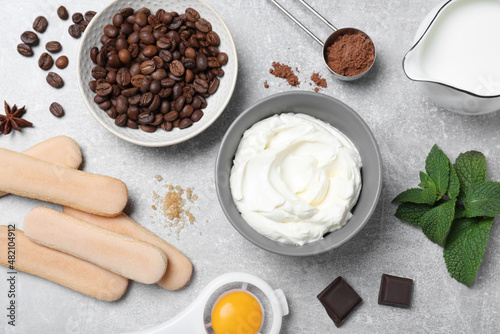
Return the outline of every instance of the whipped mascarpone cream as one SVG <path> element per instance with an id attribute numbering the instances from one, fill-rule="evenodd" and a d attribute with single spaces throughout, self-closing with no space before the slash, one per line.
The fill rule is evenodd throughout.
<path id="1" fill-rule="evenodd" d="M 361 157 L 352 142 L 342 133 L 327 123 L 304 114 L 284 113 L 267 118 L 255 124 L 245 132 L 238 146 L 230 176 L 230 184 L 233 200 L 246 222 L 261 234 L 271 239 L 286 243 L 301 245 L 322 239 L 324 234 L 342 227 L 352 216 L 350 211 L 356 203 L 361 189 Z"/>

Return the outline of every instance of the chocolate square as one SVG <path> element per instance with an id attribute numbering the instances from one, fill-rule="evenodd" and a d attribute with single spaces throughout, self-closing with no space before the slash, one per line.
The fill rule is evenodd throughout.
<path id="1" fill-rule="evenodd" d="M 413 283 L 412 279 L 382 274 L 380 289 L 378 303 L 382 305 L 385 305 L 403 308 L 409 308 L 411 299 L 411 294 Z"/>
<path id="2" fill-rule="evenodd" d="M 317 297 L 325 308 L 328 314 L 336 326 L 340 327 L 345 320 L 362 301 L 361 297 L 356 292 L 340 275 L 320 293 Z"/>

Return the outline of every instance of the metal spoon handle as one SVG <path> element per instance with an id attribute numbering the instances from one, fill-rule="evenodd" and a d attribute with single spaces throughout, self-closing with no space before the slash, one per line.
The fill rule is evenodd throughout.
<path id="1" fill-rule="evenodd" d="M 328 21 L 320 14 L 315 10 L 308 4 L 303 0 L 299 0 L 300 2 L 314 14 L 327 25 L 334 31 L 337 31 L 338 29 Z"/>
<path id="2" fill-rule="evenodd" d="M 307 33 L 317 42 L 323 47 L 324 45 L 324 43 L 307 28 L 301 23 L 291 14 L 276 1 L 274 0 L 269 0 L 272 2 L 286 15 L 295 23 Z"/>

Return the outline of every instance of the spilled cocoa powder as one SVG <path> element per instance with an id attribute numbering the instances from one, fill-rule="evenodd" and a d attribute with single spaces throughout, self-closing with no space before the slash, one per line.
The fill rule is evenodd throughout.
<path id="1" fill-rule="evenodd" d="M 375 50 L 373 42 L 364 34 L 358 32 L 353 33 L 348 33 L 341 36 L 331 45 L 327 49 L 327 64 L 335 73 L 345 76 L 355 76 L 364 73 L 373 63 L 375 56 Z"/>
<path id="2" fill-rule="evenodd" d="M 300 85 L 300 82 L 290 66 L 276 62 L 272 62 L 272 68 L 268 71 L 276 77 L 286 79 L 288 83 L 289 84 L 294 87 Z"/>
<path id="3" fill-rule="evenodd" d="M 311 76 L 311 80 L 315 83 L 317 87 L 314 88 L 314 92 L 318 92 L 320 87 L 322 88 L 326 88 L 327 86 L 327 84 L 326 79 L 322 78 L 319 74 L 320 73 L 313 73 Z"/>

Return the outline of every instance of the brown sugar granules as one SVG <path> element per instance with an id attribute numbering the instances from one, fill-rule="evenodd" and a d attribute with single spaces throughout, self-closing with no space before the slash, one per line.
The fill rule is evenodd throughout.
<path id="1" fill-rule="evenodd" d="M 311 76 L 311 80 L 315 83 L 317 87 L 315 87 L 314 91 L 317 92 L 319 91 L 319 87 L 324 88 L 328 87 L 327 86 L 327 84 L 326 79 L 322 78 L 319 74 L 320 73 L 313 73 Z"/>
<path id="2" fill-rule="evenodd" d="M 269 70 L 270 73 L 279 78 L 281 78 L 286 79 L 288 83 L 292 86 L 299 86 L 300 84 L 298 78 L 295 74 L 290 66 L 282 64 L 278 62 L 273 62 L 272 65 L 273 68 Z"/>
<path id="3" fill-rule="evenodd" d="M 164 227 L 168 227 L 173 228 L 178 238 L 180 232 L 189 224 L 193 225 L 196 219 L 194 215 L 190 212 L 191 208 L 189 206 L 190 203 L 194 203 L 199 197 L 195 194 L 194 195 L 192 188 L 189 187 L 185 189 L 179 186 L 174 186 L 171 184 L 165 184 L 163 188 L 165 192 L 160 191 L 161 195 L 154 191 L 153 192 L 153 203 L 152 208 L 158 212 L 166 219 Z M 154 177 L 158 180 L 161 178 Z"/>
<path id="4" fill-rule="evenodd" d="M 372 64 L 375 57 L 375 49 L 373 43 L 366 35 L 359 32 L 348 33 L 339 37 L 332 45 L 327 48 L 327 64 L 335 73 L 345 76 L 354 76 L 364 73 Z"/>

